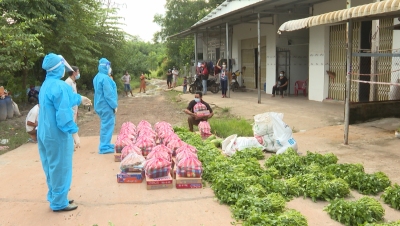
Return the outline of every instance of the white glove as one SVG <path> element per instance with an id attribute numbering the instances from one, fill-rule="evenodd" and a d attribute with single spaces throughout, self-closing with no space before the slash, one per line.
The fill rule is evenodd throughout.
<path id="1" fill-rule="evenodd" d="M 86 106 L 91 105 L 92 105 L 92 103 L 90 99 L 84 96 L 81 96 L 81 103 Z"/>
<path id="2" fill-rule="evenodd" d="M 115 108 L 114 111 L 115 115 L 117 112 L 118 108 Z"/>
<path id="3" fill-rule="evenodd" d="M 75 148 L 80 148 L 80 138 L 78 134 L 79 133 L 74 133 L 76 134 L 72 134 L 74 140 Z"/>

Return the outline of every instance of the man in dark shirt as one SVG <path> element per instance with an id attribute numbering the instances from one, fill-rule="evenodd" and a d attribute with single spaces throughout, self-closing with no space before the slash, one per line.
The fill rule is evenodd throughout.
<path id="1" fill-rule="evenodd" d="M 288 80 L 284 75 L 284 71 L 281 71 L 279 77 L 279 79 L 273 87 L 272 93 L 272 97 L 275 97 L 275 93 L 279 90 L 282 98 L 284 97 L 283 95 L 283 91 L 286 90 L 287 90 L 288 84 Z"/>
<path id="2" fill-rule="evenodd" d="M 206 121 L 213 116 L 213 112 L 209 104 L 202 100 L 202 92 L 196 92 L 194 100 L 191 101 L 188 106 L 187 109 L 184 110 L 185 113 L 189 115 L 188 118 L 188 123 L 190 131 L 194 132 L 193 131 L 193 125 L 197 125 L 196 126 L 202 121 Z M 198 116 L 195 112 L 194 110 L 195 106 L 197 103 L 201 103 L 205 105 L 210 114 L 205 116 Z"/>

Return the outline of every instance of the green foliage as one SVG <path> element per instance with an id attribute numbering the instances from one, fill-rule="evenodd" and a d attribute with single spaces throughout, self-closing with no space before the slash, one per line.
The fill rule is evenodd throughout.
<path id="1" fill-rule="evenodd" d="M 286 211 L 281 214 L 266 213 L 258 214 L 257 212 L 253 213 L 249 216 L 248 220 L 243 223 L 243 226 L 263 226 L 267 225 L 282 226 L 307 226 L 308 224 L 306 218 L 297 211 L 292 209 L 287 211 Z"/>
<path id="2" fill-rule="evenodd" d="M 265 156 L 263 152 L 260 148 L 246 148 L 241 151 L 237 151 L 232 157 L 232 159 L 243 159 L 256 158 L 257 160 L 261 160 L 265 158 Z"/>
<path id="3" fill-rule="evenodd" d="M 400 186 L 397 184 L 394 185 L 386 188 L 384 193 L 381 196 L 381 197 L 385 203 L 389 205 L 393 208 L 399 210 L 400 210 Z"/>
<path id="4" fill-rule="evenodd" d="M 380 223 L 369 223 L 363 225 L 365 226 L 400 226 L 400 221 L 395 221 L 397 222 Z"/>
<path id="5" fill-rule="evenodd" d="M 225 137 L 225 138 L 233 134 L 238 134 L 236 135 L 241 136 L 248 137 L 253 136 L 253 133 L 251 124 L 246 120 L 242 118 L 238 119 L 239 118 L 222 117 L 224 118 L 214 117 L 209 120 L 209 121 L 211 128 L 211 132 L 216 135 L 220 137 Z"/>
<path id="6" fill-rule="evenodd" d="M 274 167 L 279 171 L 280 175 L 286 177 L 284 178 L 289 178 L 294 176 L 298 174 L 301 170 L 303 166 L 303 164 L 300 157 L 295 150 L 289 148 L 287 151 L 282 154 L 276 155 L 274 155 L 267 159 L 265 163 L 265 167 L 269 167 L 273 166 Z"/>
<path id="7" fill-rule="evenodd" d="M 376 200 L 370 197 L 364 197 L 356 201 L 346 201 L 342 199 L 336 199 L 330 202 L 330 204 L 323 209 L 327 211 L 331 218 L 340 222 L 347 226 L 360 225 L 367 223 L 377 222 L 381 221 L 383 217 L 385 212 L 383 208 L 380 203 Z"/>
<path id="8" fill-rule="evenodd" d="M 248 219 L 251 214 L 274 213 L 283 213 L 286 203 L 285 199 L 281 195 L 276 193 L 272 193 L 265 196 L 258 196 L 251 193 L 247 193 L 243 196 L 236 202 L 236 204 L 231 207 L 234 217 L 238 220 L 244 220 Z"/>
<path id="9" fill-rule="evenodd" d="M 316 164 L 320 165 L 322 167 L 332 164 L 336 164 L 338 160 L 337 156 L 333 155 L 335 154 L 330 153 L 323 155 L 318 153 L 314 153 L 307 151 L 307 152 L 306 156 L 302 157 L 304 164 L 309 165 L 313 163 Z"/>

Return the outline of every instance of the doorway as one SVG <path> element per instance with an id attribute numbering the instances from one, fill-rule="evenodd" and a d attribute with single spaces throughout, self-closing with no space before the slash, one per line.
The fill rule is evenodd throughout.
<path id="1" fill-rule="evenodd" d="M 372 21 L 363 21 L 362 23 L 361 21 L 360 43 L 360 47 L 362 51 L 367 50 L 367 51 L 371 50 L 371 42 L 370 37 L 371 39 L 372 25 Z M 371 57 L 369 56 L 362 56 L 364 57 L 360 57 L 360 77 L 359 79 L 363 81 L 370 81 L 371 76 L 370 78 L 369 74 L 371 73 Z M 367 102 L 369 101 L 370 91 L 370 84 L 368 83 L 359 83 L 359 102 Z"/>
<path id="2" fill-rule="evenodd" d="M 288 79 L 288 87 L 287 91 L 289 95 L 290 93 L 290 50 L 283 49 L 279 48 L 277 48 L 276 53 L 276 73 L 275 78 L 276 82 L 279 78 L 278 77 L 280 71 L 284 71 L 287 79 Z"/>

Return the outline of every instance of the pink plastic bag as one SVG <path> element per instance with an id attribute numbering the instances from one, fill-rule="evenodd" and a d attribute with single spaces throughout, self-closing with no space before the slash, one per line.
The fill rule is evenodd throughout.
<path id="1" fill-rule="evenodd" d="M 176 155 L 177 155 L 181 152 L 185 150 L 188 150 L 194 153 L 197 153 L 197 149 L 193 146 L 186 143 L 183 143 L 182 146 L 177 149 L 176 150 Z"/>
<path id="2" fill-rule="evenodd" d="M 188 157 L 192 157 L 196 158 L 198 157 L 196 153 L 194 153 L 191 151 L 187 149 L 185 150 L 184 150 L 180 152 L 176 155 L 176 163 L 180 162 L 180 160 L 181 160 Z"/>
<path id="3" fill-rule="evenodd" d="M 198 125 L 199 130 L 201 134 L 202 138 L 206 138 L 210 136 L 211 134 L 211 129 L 210 124 L 206 121 L 201 121 Z"/>
<path id="4" fill-rule="evenodd" d="M 176 174 L 182 177 L 200 178 L 202 174 L 202 163 L 195 157 L 187 157 L 185 158 L 180 160 L 177 164 L 177 169 Z"/>
<path id="5" fill-rule="evenodd" d="M 139 155 L 142 155 L 141 149 L 139 149 L 136 145 L 132 144 L 127 146 L 126 146 L 122 149 L 121 154 L 121 159 L 123 160 L 127 155 L 131 153 L 135 153 Z"/>
<path id="6" fill-rule="evenodd" d="M 158 150 L 152 150 L 146 157 L 147 160 L 154 158 L 164 158 L 164 159 L 169 161 L 170 162 L 171 162 L 171 158 L 169 154 L 166 152 L 160 149 Z"/>
<path id="7" fill-rule="evenodd" d="M 146 175 L 150 178 L 156 178 L 168 176 L 170 173 L 171 166 L 171 162 L 163 158 L 159 158 L 155 157 L 156 158 L 152 158 L 147 161 L 146 162 L 145 167 L 144 167 Z"/>
<path id="8" fill-rule="evenodd" d="M 147 137 L 139 137 L 136 143 L 136 146 L 142 151 L 142 155 L 145 156 L 147 156 L 152 150 L 152 148 L 156 146 L 154 139 Z"/>
<path id="9" fill-rule="evenodd" d="M 172 152 L 172 156 L 176 156 L 176 150 L 184 144 L 184 142 L 179 139 L 174 139 L 170 141 L 169 141 L 167 145 L 167 146 Z"/>

